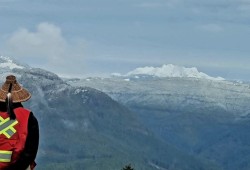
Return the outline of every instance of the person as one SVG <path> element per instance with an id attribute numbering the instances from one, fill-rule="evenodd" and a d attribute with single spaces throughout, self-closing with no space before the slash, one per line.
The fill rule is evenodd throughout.
<path id="1" fill-rule="evenodd" d="M 38 122 L 36 118 L 32 112 L 25 108 L 23 106 L 21 102 L 25 102 L 31 98 L 31 94 L 18 83 L 14 75 L 8 75 L 6 79 L 0 90 L 0 170 L 32 170 L 36 167 L 35 159 L 37 154 L 39 142 L 39 131 Z"/>

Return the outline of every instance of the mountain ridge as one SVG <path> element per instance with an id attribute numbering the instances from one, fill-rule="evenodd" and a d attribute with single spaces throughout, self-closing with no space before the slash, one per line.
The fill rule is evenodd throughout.
<path id="1" fill-rule="evenodd" d="M 108 78 L 93 78 L 68 80 L 67 82 L 73 86 L 79 87 L 82 85 L 92 87 L 104 92 L 120 103 L 126 106 L 136 114 L 143 124 L 153 131 L 157 137 L 170 144 L 187 153 L 204 158 L 216 163 L 223 169 L 232 170 L 238 169 L 245 170 L 249 169 L 250 152 L 244 152 L 250 150 L 249 144 L 250 140 L 250 136 L 248 132 L 248 128 L 250 123 L 250 108 L 249 104 L 250 98 L 250 84 L 227 81 L 217 81 L 205 79 L 199 79 L 187 77 L 148 77 L 130 78 L 119 76 Z"/>
<path id="2" fill-rule="evenodd" d="M 150 76 L 162 78 L 165 77 L 170 77 L 189 78 L 207 79 L 212 80 L 221 81 L 225 80 L 224 78 L 220 77 L 212 77 L 202 72 L 199 72 L 197 68 L 195 67 L 188 68 L 186 67 L 170 64 L 165 64 L 160 67 L 151 67 L 148 66 L 144 67 L 140 67 L 133 70 L 123 75 L 122 75 L 119 73 L 114 73 L 111 75 L 115 76 L 140 78 L 138 77 L 142 76 Z"/>
<path id="3" fill-rule="evenodd" d="M 208 160 L 193 156 L 181 151 L 157 138 L 152 132 L 139 121 L 137 115 L 125 106 L 119 103 L 106 94 L 100 91 L 90 87 L 73 87 L 55 74 L 42 69 L 29 67 L 4 67 L 0 68 L 1 74 L 1 82 L 5 81 L 5 75 L 12 74 L 16 75 L 19 82 L 32 93 L 32 97 L 29 102 L 22 104 L 33 111 L 39 121 L 41 137 L 37 160 L 37 170 L 50 169 L 58 170 L 71 169 L 86 169 L 90 170 L 103 169 L 120 169 L 125 165 L 130 163 L 138 169 L 151 170 L 161 167 L 166 169 L 171 168 L 185 170 L 211 169 L 218 170 L 218 166 Z"/>

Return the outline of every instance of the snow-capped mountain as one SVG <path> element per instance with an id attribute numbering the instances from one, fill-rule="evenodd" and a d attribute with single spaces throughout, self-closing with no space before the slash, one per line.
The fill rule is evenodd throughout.
<path id="1" fill-rule="evenodd" d="M 121 169 L 125 164 L 132 163 L 139 169 L 152 170 L 156 170 L 160 167 L 165 168 L 174 166 L 178 169 L 189 170 L 208 169 L 206 160 L 202 160 L 184 153 L 156 138 L 152 132 L 148 129 L 138 120 L 137 115 L 130 111 L 128 108 L 114 100 L 106 94 L 98 90 L 88 87 L 73 87 L 55 74 L 51 72 L 38 68 L 34 68 L 20 64 L 16 61 L 8 57 L 0 57 L 0 83 L 4 83 L 6 74 L 14 74 L 20 83 L 31 92 L 32 98 L 27 102 L 23 103 L 27 108 L 31 109 L 38 119 L 41 134 L 39 151 L 37 159 L 38 166 L 36 167 L 38 170 L 51 169 L 55 170 L 74 169 L 87 169 L 91 170 L 100 169 Z"/>
<path id="2" fill-rule="evenodd" d="M 164 77 L 180 77 L 187 78 L 185 77 L 202 79 L 217 80 L 224 80 L 224 78 L 220 77 L 212 77 L 202 72 L 199 72 L 197 68 L 195 67 L 188 68 L 171 64 L 166 64 L 168 65 L 164 65 L 161 67 L 148 67 L 150 66 L 137 68 L 135 70 L 131 71 L 124 75 L 122 75 L 118 73 L 115 73 L 112 75 L 117 76 L 134 77 L 145 76 Z"/>
<path id="3" fill-rule="evenodd" d="M 111 77 L 107 78 L 96 78 L 76 79 L 68 80 L 68 83 L 74 86 L 83 86 L 81 85 L 92 87 L 108 94 L 115 100 L 129 107 L 134 105 L 144 108 L 149 106 L 155 109 L 159 108 L 170 109 L 168 108 L 185 110 L 186 107 L 192 107 L 197 110 L 207 107 L 208 109 L 216 107 L 231 113 L 235 114 L 236 118 L 241 116 L 250 115 L 250 107 L 247 103 L 250 98 L 250 89 L 248 84 L 227 81 L 220 77 L 215 78 L 198 71 L 197 68 L 187 68 L 170 64 L 160 67 L 146 67 L 138 68 L 130 72 L 125 75 L 115 74 Z"/>
<path id="4" fill-rule="evenodd" d="M 6 74 L 13 74 L 17 76 L 20 83 L 32 93 L 31 101 L 23 103 L 33 111 L 39 120 L 41 132 L 41 140 L 38 157 L 38 164 L 37 169 L 90 169 L 119 169 L 124 162 L 136 165 L 136 169 L 154 170 L 161 169 L 170 169 L 193 170 L 201 169 L 208 170 L 220 170 L 224 169 L 231 170 L 239 169 L 244 170 L 249 170 L 250 152 L 249 142 L 250 138 L 249 132 L 250 124 L 250 84 L 225 81 L 218 81 L 197 71 L 196 69 L 167 65 L 158 68 L 144 68 L 135 70 L 123 76 L 115 76 L 108 78 L 94 78 L 63 80 L 55 74 L 42 69 L 29 67 L 7 57 L 0 57 L 0 83 L 4 82 Z M 167 73 L 170 76 L 161 76 Z"/>
<path id="5" fill-rule="evenodd" d="M 141 76 L 141 73 L 145 73 L 145 68 L 144 71 L 137 70 L 136 74 L 132 73 L 127 75 L 133 75 L 132 77 L 120 76 L 115 76 L 108 78 L 97 78 L 77 79 L 67 80 L 73 86 L 86 86 L 94 88 L 104 92 L 133 111 L 138 115 L 139 119 L 161 139 L 167 143 L 171 143 L 184 152 L 198 156 L 202 159 L 207 159 L 215 162 L 222 169 L 233 170 L 238 169 L 245 170 L 249 170 L 250 152 L 245 152 L 245 150 L 250 150 L 249 144 L 250 138 L 249 130 L 250 120 L 250 84 L 226 81 L 216 81 L 206 78 L 180 77 L 155 77 Z M 154 69 L 149 69 L 149 73 L 153 72 Z"/>
<path id="6" fill-rule="evenodd" d="M 26 65 L 26 66 L 19 63 L 10 57 L 0 56 L 0 69 L 12 69 L 16 68 L 21 69 L 29 67 Z"/>
<path id="7" fill-rule="evenodd" d="M 10 57 L 2 56 L 0 56 L 0 82 L 4 81 L 6 76 L 13 73 L 13 71 L 17 71 L 17 73 L 19 72 L 16 70 L 23 70 L 21 71 L 28 70 L 31 68 L 31 67 L 27 65 L 23 64 L 21 64 L 17 61 L 14 59 Z M 19 75 L 20 74 L 16 74 L 17 77 L 19 77 Z"/>

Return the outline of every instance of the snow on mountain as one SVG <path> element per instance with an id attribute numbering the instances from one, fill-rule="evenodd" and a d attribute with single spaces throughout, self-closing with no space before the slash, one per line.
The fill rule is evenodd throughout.
<path id="1" fill-rule="evenodd" d="M 15 68 L 22 69 L 25 67 L 18 64 L 15 62 L 14 61 L 14 60 L 8 57 L 2 56 L 0 56 L 0 68 L 5 68 L 14 69 Z"/>
<path id="2" fill-rule="evenodd" d="M 225 80 L 224 78 L 220 77 L 212 77 L 202 72 L 200 72 L 194 67 L 188 68 L 171 64 L 166 64 L 168 65 L 164 65 L 161 67 L 144 67 L 136 68 L 135 70 L 131 71 L 124 75 L 119 75 L 118 73 L 112 74 L 115 76 L 124 76 L 129 77 L 134 76 L 132 77 L 137 77 L 140 75 L 145 75 L 159 77 L 186 77 L 203 79 L 216 80 Z"/>

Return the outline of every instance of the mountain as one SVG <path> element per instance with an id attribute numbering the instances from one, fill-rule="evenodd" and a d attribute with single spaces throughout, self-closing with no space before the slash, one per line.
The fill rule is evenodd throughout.
<path id="1" fill-rule="evenodd" d="M 217 81 L 205 79 L 187 78 L 180 78 L 172 77 L 168 78 L 148 77 L 147 78 L 143 77 L 137 78 L 112 77 L 110 78 L 95 78 L 77 79 L 67 80 L 67 82 L 73 86 L 79 87 L 83 85 L 100 90 L 110 95 L 115 100 L 129 107 L 136 107 L 146 109 L 150 108 L 160 110 L 174 110 L 172 111 L 184 110 L 191 107 L 195 109 L 212 109 L 216 108 L 234 115 L 238 118 L 247 116 L 250 112 L 250 105 L 248 105 L 250 94 L 249 84 L 226 81 Z"/>
<path id="2" fill-rule="evenodd" d="M 63 80 L 55 74 L 42 69 L 36 68 L 21 64 L 10 58 L 6 57 L 0 57 L 1 84 L 5 81 L 5 76 L 9 74 L 14 74 L 20 83 L 32 93 L 32 97 L 29 102 L 24 103 L 25 107 L 30 108 L 39 120 L 40 130 L 40 143 L 37 161 L 38 165 L 36 169 L 41 170 L 54 169 L 52 170 L 80 169 L 95 170 L 100 169 L 107 170 L 120 169 L 130 163 L 137 169 L 145 170 L 170 169 L 181 170 L 198 169 L 211 170 L 221 169 L 212 161 L 180 151 L 177 147 L 160 139 L 152 130 L 143 124 L 137 114 L 132 111 L 122 104 L 114 100 L 105 93 L 90 87 L 83 86 L 76 87 Z"/>
<path id="3" fill-rule="evenodd" d="M 126 106 L 136 114 L 140 122 L 153 132 L 156 137 L 173 146 L 184 153 L 207 160 L 211 161 L 223 169 L 232 170 L 238 169 L 242 170 L 246 170 L 250 169 L 250 145 L 250 135 L 248 131 L 250 124 L 250 84 L 226 81 L 227 80 L 220 81 L 213 79 L 182 76 L 181 77 L 143 76 L 135 76 L 131 72 L 125 76 L 115 76 L 108 78 L 97 78 L 73 79 L 66 81 L 71 85 L 77 87 L 86 86 L 94 88 L 106 93 L 116 101 Z"/>
<path id="4" fill-rule="evenodd" d="M 12 69 L 16 68 L 20 69 L 27 68 L 30 66 L 20 64 L 20 63 L 17 62 L 19 61 L 15 61 L 15 60 L 8 57 L 0 56 L 0 69 L 4 71 L 8 70 L 12 70 Z"/>
<path id="5" fill-rule="evenodd" d="M 135 70 L 131 71 L 124 75 L 118 74 L 120 73 L 116 73 L 112 74 L 115 76 L 132 77 L 139 78 L 140 76 L 144 76 L 163 77 L 180 77 L 184 78 L 189 77 L 201 79 L 218 80 L 224 80 L 224 78 L 220 77 L 212 77 L 202 72 L 199 72 L 197 68 L 193 67 L 192 68 L 188 68 L 171 64 L 166 64 L 168 65 L 164 65 L 161 67 L 144 67 L 136 68 Z"/>

